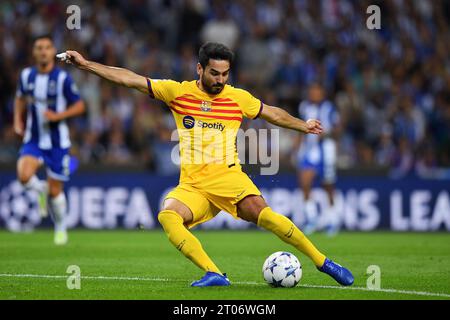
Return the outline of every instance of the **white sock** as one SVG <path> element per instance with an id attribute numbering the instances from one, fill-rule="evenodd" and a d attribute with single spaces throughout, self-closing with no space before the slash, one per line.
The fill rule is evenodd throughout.
<path id="1" fill-rule="evenodd" d="M 66 221 L 67 207 L 67 203 L 66 198 L 64 192 L 62 192 L 53 198 L 50 198 L 50 205 L 52 210 L 54 222 L 55 224 L 55 230 L 58 231 L 66 231 Z"/>
<path id="2" fill-rule="evenodd" d="M 331 227 L 339 228 L 341 224 L 341 218 L 339 214 L 338 207 L 335 202 L 333 205 L 329 204 L 325 212 L 325 222 L 326 226 Z"/>
<path id="3" fill-rule="evenodd" d="M 42 192 L 46 191 L 47 187 L 47 183 L 45 180 L 41 180 L 35 175 L 33 175 L 26 184 L 23 185 L 25 189 L 34 190 L 38 192 Z"/>

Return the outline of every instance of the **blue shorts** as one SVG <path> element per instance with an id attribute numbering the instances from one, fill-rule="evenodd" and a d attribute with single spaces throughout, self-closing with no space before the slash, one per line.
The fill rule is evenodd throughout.
<path id="1" fill-rule="evenodd" d="M 300 159 L 297 166 L 300 171 L 303 170 L 314 170 L 317 176 L 323 183 L 327 183 L 331 184 L 335 183 L 336 179 L 336 171 L 334 166 L 328 166 L 322 161 L 317 162 L 319 163 L 313 163 L 309 161 L 306 158 Z"/>
<path id="2" fill-rule="evenodd" d="M 43 162 L 47 168 L 47 172 L 48 176 L 56 180 L 63 181 L 68 181 L 71 174 L 75 171 L 78 166 L 78 162 L 76 158 L 72 157 L 69 153 L 69 149 L 54 148 L 47 150 L 39 148 L 36 144 L 31 143 L 27 143 L 21 146 L 19 153 L 19 157 L 26 156 L 32 156 L 39 159 L 39 161 Z"/>
<path id="3" fill-rule="evenodd" d="M 303 170 L 311 170 L 315 171 L 316 175 L 323 183 L 330 184 L 334 184 L 336 181 L 336 159 L 335 148 L 334 144 L 325 144 L 325 143 L 318 146 L 320 147 L 313 151 L 317 152 L 314 155 L 310 154 L 310 150 L 304 150 L 304 152 L 299 154 L 298 158 L 297 167 L 300 171 Z"/>

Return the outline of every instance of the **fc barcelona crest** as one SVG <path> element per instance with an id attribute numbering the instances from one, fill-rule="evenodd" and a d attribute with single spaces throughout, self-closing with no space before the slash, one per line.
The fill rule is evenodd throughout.
<path id="1" fill-rule="evenodd" d="M 201 110 L 207 112 L 211 111 L 211 102 L 209 101 L 202 101 L 201 104 Z"/>

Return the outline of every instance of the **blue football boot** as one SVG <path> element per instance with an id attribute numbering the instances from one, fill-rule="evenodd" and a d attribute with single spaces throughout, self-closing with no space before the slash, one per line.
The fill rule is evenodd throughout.
<path id="1" fill-rule="evenodd" d="M 192 282 L 191 286 L 196 287 L 219 286 L 228 286 L 231 284 L 225 273 L 222 275 L 217 273 L 208 271 L 201 279 L 196 281 Z"/>
<path id="2" fill-rule="evenodd" d="M 347 269 L 327 258 L 326 258 L 324 263 L 322 267 L 317 267 L 318 270 L 325 273 L 329 275 L 333 278 L 340 284 L 344 286 L 349 286 L 353 284 L 354 280 L 354 278 L 351 272 Z"/>

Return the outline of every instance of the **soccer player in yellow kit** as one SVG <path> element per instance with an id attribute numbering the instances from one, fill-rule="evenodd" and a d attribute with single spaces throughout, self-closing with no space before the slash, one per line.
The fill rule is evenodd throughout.
<path id="1" fill-rule="evenodd" d="M 209 220 L 223 209 L 234 217 L 244 219 L 272 232 L 310 258 L 318 270 L 328 274 L 342 285 L 352 285 L 354 278 L 350 271 L 329 259 L 316 248 L 308 239 L 287 217 L 275 212 L 267 205 L 260 192 L 250 179 L 241 169 L 237 155 L 235 144 L 237 132 L 244 117 L 252 119 L 259 117 L 273 124 L 308 134 L 319 134 L 323 131 L 320 122 L 313 119 L 306 121 L 293 117 L 281 108 L 266 105 L 246 91 L 226 85 L 234 55 L 226 46 L 216 43 L 206 43 L 199 49 L 199 61 L 197 65 L 198 80 L 179 82 L 171 80 L 157 80 L 138 75 L 126 69 L 107 66 L 85 59 L 76 51 L 66 51 L 65 61 L 117 84 L 136 89 L 166 103 L 175 118 L 180 140 L 181 171 L 179 184 L 166 197 L 158 219 L 170 241 L 178 250 L 206 273 L 200 280 L 192 282 L 191 286 L 230 286 L 230 281 L 209 257 L 198 240 L 189 230 L 194 226 Z"/>

